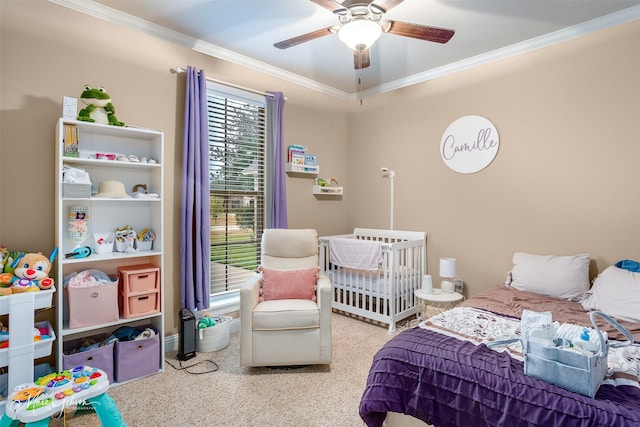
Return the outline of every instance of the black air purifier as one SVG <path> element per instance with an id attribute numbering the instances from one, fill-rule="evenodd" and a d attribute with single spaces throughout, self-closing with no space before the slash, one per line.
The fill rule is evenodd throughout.
<path id="1" fill-rule="evenodd" d="M 180 321 L 179 326 L 179 349 L 177 357 L 178 359 L 183 361 L 188 360 L 196 356 L 196 335 L 197 331 L 196 324 L 196 320 L 195 315 L 188 309 L 184 308 L 179 311 L 179 317 Z"/>

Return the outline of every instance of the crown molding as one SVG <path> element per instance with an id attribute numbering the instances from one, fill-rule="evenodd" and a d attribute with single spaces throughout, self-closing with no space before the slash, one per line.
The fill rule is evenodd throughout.
<path id="1" fill-rule="evenodd" d="M 640 19 L 640 6 L 634 6 L 629 8 L 576 25 L 525 41 L 469 58 L 390 82 L 359 92 L 359 97 L 364 98 L 403 88 L 468 69 L 549 46 L 585 35 L 593 32 Z"/>
<path id="2" fill-rule="evenodd" d="M 242 66 L 252 70 L 264 73 L 301 86 L 347 101 L 355 101 L 357 95 L 348 93 L 299 75 L 220 47 L 216 45 L 197 39 L 148 21 L 89 0 L 48 0 L 48 1 L 97 18 L 112 23 L 184 46 L 198 52 Z"/>
<path id="3" fill-rule="evenodd" d="M 640 6 L 635 6 L 573 26 L 522 42 L 413 75 L 355 93 L 348 93 L 299 75 L 189 36 L 89 0 L 47 0 L 54 3 L 85 14 L 190 48 L 201 53 L 227 61 L 286 81 L 346 101 L 355 101 L 431 80 L 474 67 L 528 52 L 588 34 L 603 29 L 640 19 Z"/>

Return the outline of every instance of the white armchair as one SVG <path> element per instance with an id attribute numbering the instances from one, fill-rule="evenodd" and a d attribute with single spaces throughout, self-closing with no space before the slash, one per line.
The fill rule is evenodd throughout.
<path id="1" fill-rule="evenodd" d="M 260 301 L 260 274 L 252 275 L 240 290 L 240 320 L 240 366 L 282 366 L 320 364 L 330 364 L 332 359 L 331 322 L 331 284 L 327 276 L 319 272 L 314 299 L 273 299 Z M 318 236 L 315 229 L 266 229 L 262 237 L 262 267 L 273 270 L 297 270 L 318 267 Z"/>

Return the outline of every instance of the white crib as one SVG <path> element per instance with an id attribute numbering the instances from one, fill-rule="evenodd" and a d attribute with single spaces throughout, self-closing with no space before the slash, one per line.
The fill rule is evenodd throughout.
<path id="1" fill-rule="evenodd" d="M 427 234 L 424 232 L 355 228 L 353 234 L 320 237 L 320 252 L 319 260 L 321 269 L 331 280 L 333 287 L 333 297 L 332 308 L 384 323 L 389 324 L 389 334 L 396 330 L 396 323 L 416 313 L 417 307 L 414 290 L 420 288 L 422 275 L 426 273 L 426 240 Z M 340 267 L 331 262 L 329 246 L 332 238 L 350 238 L 380 241 L 382 248 L 382 259 L 377 270 L 371 271 Z"/>

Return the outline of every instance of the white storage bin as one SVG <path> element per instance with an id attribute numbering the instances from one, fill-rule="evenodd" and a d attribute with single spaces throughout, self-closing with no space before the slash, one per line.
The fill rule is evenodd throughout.
<path id="1" fill-rule="evenodd" d="M 63 183 L 63 197 L 66 198 L 87 198 L 87 199 L 91 197 L 91 184 L 66 183 Z"/>
<path id="2" fill-rule="evenodd" d="M 113 252 L 113 250 L 115 239 L 115 233 L 111 232 L 103 232 L 99 233 L 94 233 L 94 240 L 93 245 L 95 253 L 100 254 L 109 253 Z"/>
<path id="3" fill-rule="evenodd" d="M 230 338 L 229 322 L 233 319 L 229 316 L 221 316 L 220 319 L 216 325 L 198 330 L 198 338 L 196 348 L 197 352 L 211 352 L 221 350 L 228 346 Z"/>
<path id="4" fill-rule="evenodd" d="M 42 322 L 35 322 L 34 325 L 37 328 L 42 328 L 48 330 L 48 334 L 49 338 L 43 339 L 39 341 L 34 341 L 34 359 L 45 357 L 50 355 L 52 351 L 52 345 L 56 338 L 56 336 L 53 328 L 49 322 L 44 321 Z M 11 344 L 10 343 L 8 348 L 0 349 L 0 367 L 8 366 L 9 362 L 9 352 Z M 9 325 L 9 329 L 13 326 Z"/>
<path id="5" fill-rule="evenodd" d="M 52 304 L 53 294 L 56 290 L 54 285 L 53 287 L 47 290 L 43 290 L 32 292 L 34 299 L 34 309 L 40 309 L 50 307 Z M 12 295 L 9 295 L 0 297 L 0 315 L 9 314 L 10 306 Z"/>
<path id="6" fill-rule="evenodd" d="M 135 244 L 137 249 L 140 251 L 149 251 L 152 249 L 153 241 L 144 241 L 136 240 Z"/>

